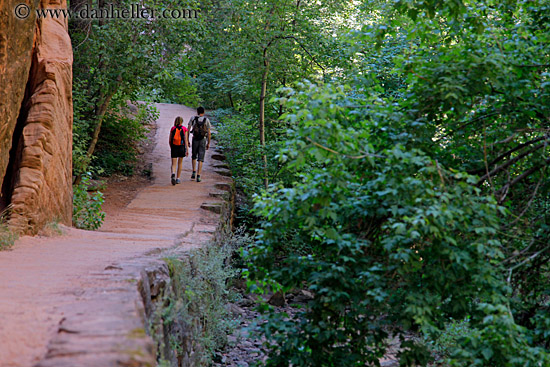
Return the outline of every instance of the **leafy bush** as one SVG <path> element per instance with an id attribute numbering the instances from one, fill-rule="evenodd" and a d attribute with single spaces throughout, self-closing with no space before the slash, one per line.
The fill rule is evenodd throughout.
<path id="1" fill-rule="evenodd" d="M 147 100 L 152 100 L 165 103 L 177 103 L 192 106 L 198 106 L 200 102 L 197 85 L 194 79 L 185 71 L 190 69 L 189 65 L 190 61 L 185 57 L 181 57 L 171 62 L 166 66 L 155 76 L 158 86 L 152 93 L 148 93 L 142 92 Z"/>
<path id="2" fill-rule="evenodd" d="M 427 340 L 429 349 L 440 358 L 449 357 L 459 343 L 461 339 L 467 337 L 471 332 L 469 316 L 468 316 L 461 320 L 452 320 L 446 323 L 444 328 L 439 336 L 432 340 Z"/>
<path id="3" fill-rule="evenodd" d="M 257 126 L 252 115 L 234 113 L 230 110 L 224 110 L 220 109 L 215 111 L 217 133 L 216 136 L 219 145 L 224 152 L 228 160 L 233 175 L 236 179 L 237 187 L 245 192 L 257 192 L 263 184 L 262 178 L 263 172 L 262 167 L 262 159 Z"/>
<path id="4" fill-rule="evenodd" d="M 138 153 L 138 144 L 146 138 L 147 129 L 147 125 L 151 123 L 158 117 L 158 113 L 152 105 L 136 103 L 137 112 L 131 113 L 125 101 L 122 105 L 119 104 L 117 110 L 111 110 L 105 117 L 103 122 L 102 133 L 97 145 L 96 152 L 93 162 L 93 166 L 96 171 L 108 176 L 117 173 L 125 175 L 133 175 Z"/>
<path id="5" fill-rule="evenodd" d="M 99 229 L 106 215 L 101 209 L 104 200 L 102 192 L 97 191 L 89 194 L 88 189 L 90 185 L 91 174 L 84 175 L 80 184 L 73 187 L 73 225 L 79 229 L 94 230 Z"/>
<path id="6" fill-rule="evenodd" d="M 84 174 L 89 169 L 90 161 L 87 157 L 87 151 L 91 133 L 92 126 L 86 113 L 94 109 L 93 103 L 91 103 L 84 90 L 84 83 L 76 78 L 73 82 L 73 148 L 72 152 L 73 170 L 73 174 L 78 175 Z"/>
<path id="7" fill-rule="evenodd" d="M 550 362 L 548 353 L 532 344 L 530 332 L 514 323 L 507 299 L 509 290 L 498 265 L 503 256 L 497 233 L 500 217 L 507 213 L 491 196 L 482 195 L 473 176 L 443 167 L 423 151 L 371 135 L 378 127 L 367 117 L 380 111 L 361 112 L 350 108 L 342 87 L 306 85 L 300 90 L 287 92 L 286 105 L 290 110 L 285 118 L 297 125 L 280 157 L 290 169 L 301 173 L 300 178 L 289 187 L 277 186 L 257 197 L 254 211 L 262 220 L 255 245 L 249 249 L 250 275 L 261 291 L 280 290 L 286 291 L 306 285 L 315 296 L 306 309 L 299 311 L 295 320 L 271 311 L 264 329 L 271 352 L 266 366 L 343 366 L 376 365 L 385 352 L 389 335 L 401 339 L 400 362 L 403 366 L 425 365 L 431 359 L 425 345 L 406 338 L 407 332 L 419 330 L 430 338 L 436 338 L 449 318 L 460 319 L 470 314 L 472 333 L 453 349 L 450 363 L 455 366 L 535 366 Z M 291 242 L 308 249 L 307 256 L 287 249 Z"/>

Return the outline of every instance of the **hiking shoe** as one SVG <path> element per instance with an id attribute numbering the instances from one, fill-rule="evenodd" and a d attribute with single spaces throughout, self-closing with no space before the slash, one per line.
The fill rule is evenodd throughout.
<path id="1" fill-rule="evenodd" d="M 191 177 L 191 179 L 195 179 L 196 172 L 194 171 L 193 170 Z"/>
<path id="2" fill-rule="evenodd" d="M 181 182 L 179 178 L 176 179 L 176 184 L 180 184 Z"/>
<path id="3" fill-rule="evenodd" d="M 174 185 L 176 184 L 176 178 L 174 173 L 172 173 L 171 176 L 171 184 Z"/>
<path id="4" fill-rule="evenodd" d="M 201 182 L 201 176 L 199 175 L 197 175 L 196 180 L 197 182 Z"/>

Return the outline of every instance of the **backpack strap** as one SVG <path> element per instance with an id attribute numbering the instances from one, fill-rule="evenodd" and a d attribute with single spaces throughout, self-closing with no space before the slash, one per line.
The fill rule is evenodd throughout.
<path id="1" fill-rule="evenodd" d="M 170 146 L 174 145 L 173 144 L 173 140 L 175 135 L 175 129 L 176 131 L 175 127 L 172 127 L 170 131 L 169 142 L 170 142 Z"/>

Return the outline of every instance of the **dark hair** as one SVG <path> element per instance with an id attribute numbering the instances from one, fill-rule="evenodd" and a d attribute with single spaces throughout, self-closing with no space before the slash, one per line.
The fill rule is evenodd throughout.
<path id="1" fill-rule="evenodd" d="M 174 126 L 178 126 L 182 125 L 183 121 L 183 118 L 180 116 L 176 117 L 176 118 L 174 122 Z"/>
<path id="2" fill-rule="evenodd" d="M 206 110 L 202 107 L 198 107 L 197 110 L 197 112 L 199 115 L 204 113 L 205 111 Z"/>

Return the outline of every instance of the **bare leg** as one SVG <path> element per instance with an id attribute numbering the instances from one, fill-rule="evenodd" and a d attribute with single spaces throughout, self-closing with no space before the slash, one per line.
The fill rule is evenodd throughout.
<path id="1" fill-rule="evenodd" d="M 182 169 L 182 165 L 183 157 L 182 159 L 181 157 L 177 159 L 178 163 L 177 161 L 177 177 L 179 180 L 181 173 Z"/>
<path id="2" fill-rule="evenodd" d="M 204 162 L 200 161 L 198 163 L 198 168 L 197 175 L 201 175 L 201 172 L 203 163 Z"/>
<path id="3" fill-rule="evenodd" d="M 196 159 L 193 159 L 192 162 L 192 171 L 195 172 L 196 163 Z"/>
<path id="4" fill-rule="evenodd" d="M 179 158 L 172 158 L 171 171 L 172 174 L 176 172 L 176 163 L 178 159 Z"/>

